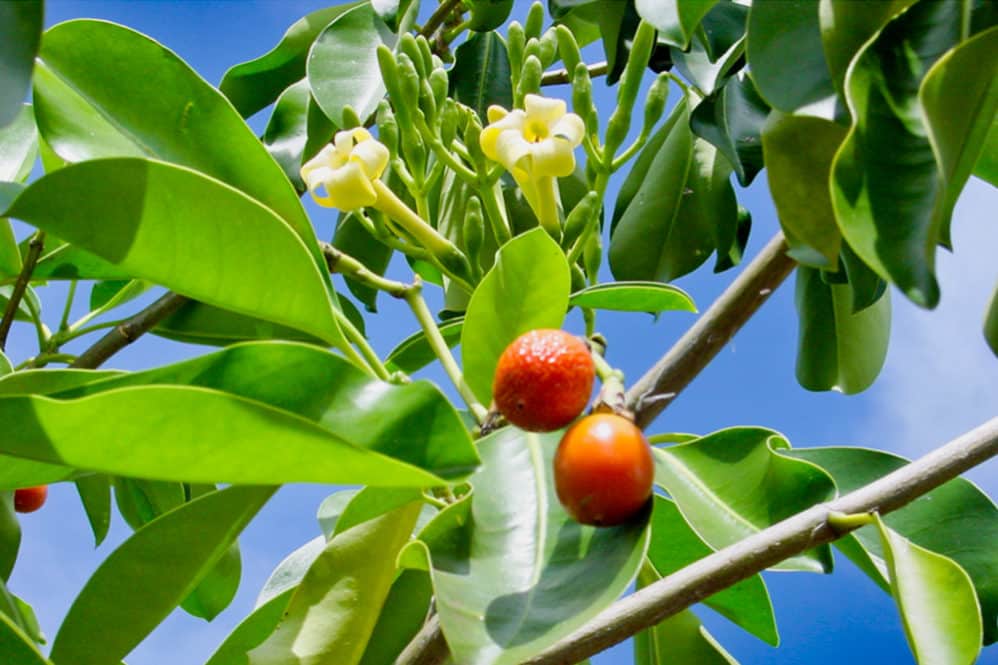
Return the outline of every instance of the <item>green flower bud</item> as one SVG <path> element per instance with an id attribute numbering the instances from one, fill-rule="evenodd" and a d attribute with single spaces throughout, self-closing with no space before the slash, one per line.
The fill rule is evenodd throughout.
<path id="1" fill-rule="evenodd" d="M 667 74 L 663 73 L 658 76 L 650 87 L 646 97 L 642 133 L 646 134 L 650 134 L 651 130 L 661 117 L 665 107 L 668 98 L 670 82 Z"/>
<path id="2" fill-rule="evenodd" d="M 540 37 L 543 28 L 544 16 L 544 5 L 540 2 L 534 2 L 531 6 L 528 12 L 525 23 L 524 32 L 527 39 Z"/>
<path id="3" fill-rule="evenodd" d="M 526 39 L 523 28 L 518 22 L 514 21 L 509 26 L 507 32 L 507 46 L 512 82 L 515 89 L 519 79 L 519 74 L 522 68 L 524 56 L 524 51 Z"/>
<path id="4" fill-rule="evenodd" d="M 539 41 L 538 56 L 544 68 L 550 67 L 555 61 L 557 54 L 557 41 L 554 29 L 550 29 L 543 34 Z"/>
<path id="5" fill-rule="evenodd" d="M 437 114 L 437 105 L 435 95 L 427 79 L 422 79 L 419 81 L 420 85 L 419 100 L 420 108 L 431 125 L 435 122 Z"/>
<path id="6" fill-rule="evenodd" d="M 524 60 L 532 56 L 536 57 L 540 60 L 540 44 L 539 39 L 531 37 L 526 43 L 524 50 Z"/>
<path id="7" fill-rule="evenodd" d="M 574 35 L 565 25 L 558 25 L 555 29 L 555 37 L 557 41 L 558 49 L 558 54 L 565 66 L 566 70 L 570 75 L 575 72 L 577 67 L 581 62 L 581 52 Z"/>
<path id="8" fill-rule="evenodd" d="M 472 161 L 480 170 L 487 165 L 488 160 L 481 148 L 480 141 L 480 135 L 483 128 L 476 114 L 471 112 L 468 117 L 464 130 L 464 142 Z"/>
<path id="9" fill-rule="evenodd" d="M 460 111 L 457 103 L 449 97 L 445 97 L 440 113 L 440 134 L 441 140 L 444 146 L 449 147 L 456 137 L 460 121 Z"/>
<path id="10" fill-rule="evenodd" d="M 571 289 L 573 293 L 582 290 L 586 287 L 586 277 L 581 267 L 575 262 L 571 267 Z"/>
<path id="11" fill-rule="evenodd" d="M 357 127 L 362 127 L 364 123 L 350 104 L 344 106 L 342 111 L 343 129 L 351 129 Z"/>
<path id="12" fill-rule="evenodd" d="M 420 78 L 413 62 L 405 53 L 399 55 L 398 60 L 398 68 L 399 86 L 401 95 L 400 99 L 396 101 L 396 109 L 403 105 L 409 105 L 409 109 L 414 109 L 419 105 L 420 87 Z"/>
<path id="13" fill-rule="evenodd" d="M 437 108 L 441 108 L 448 96 L 449 82 L 447 73 L 442 69 L 434 69 L 431 73 L 428 80 Z"/>
<path id="14" fill-rule="evenodd" d="M 399 136 L 399 129 L 397 121 L 389 103 L 387 100 L 382 100 L 379 105 L 376 117 L 376 122 L 378 130 L 378 138 L 389 150 L 391 156 L 394 157 L 398 154 Z"/>
<path id="15" fill-rule="evenodd" d="M 400 84 L 400 73 L 398 65 L 393 52 L 387 46 L 381 45 L 377 49 L 377 55 L 380 71 L 388 93 L 389 98 L 400 108 L 399 115 L 404 119 L 408 119 L 408 114 L 403 107 L 403 95 Z"/>
<path id="16" fill-rule="evenodd" d="M 590 136 L 596 136 L 598 132 L 598 116 L 593 102 L 592 91 L 592 82 L 587 68 L 584 63 L 580 62 L 575 69 L 572 82 L 572 100 L 574 112 L 584 119 L 587 132 Z"/>
<path id="17" fill-rule="evenodd" d="M 602 241 L 599 233 L 591 233 L 583 251 L 583 263 L 586 273 L 590 280 L 595 282 L 597 278 L 602 259 Z"/>
<path id="18" fill-rule="evenodd" d="M 428 77 L 436 68 L 433 58 L 432 50 L 428 41 L 424 36 L 420 35 L 416 37 L 416 44 L 418 48 L 421 61 Z"/>
<path id="19" fill-rule="evenodd" d="M 641 21 L 634 37 L 627 63 L 619 81 L 617 105 L 608 123 L 605 143 L 607 159 L 611 159 L 625 138 L 630 128 L 630 117 L 647 63 L 655 40 L 655 29 L 647 22 Z"/>
<path id="20" fill-rule="evenodd" d="M 538 94 L 540 90 L 540 86 L 543 69 L 541 62 L 536 56 L 531 55 L 525 60 L 519 83 L 516 92 L 516 105 L 521 107 L 524 97 L 528 94 Z"/>
<path id="21" fill-rule="evenodd" d="M 427 65 L 424 61 L 415 37 L 409 33 L 404 33 L 400 39 L 398 49 L 400 53 L 399 60 L 401 61 L 403 55 L 408 58 L 421 78 L 427 77 L 429 73 Z"/>
<path id="22" fill-rule="evenodd" d="M 463 231 L 464 248 L 474 270 L 480 263 L 480 256 L 484 241 L 484 221 L 481 204 L 477 196 L 471 195 L 467 202 Z"/>
<path id="23" fill-rule="evenodd" d="M 590 192 L 579 201 L 566 218 L 563 233 L 562 244 L 567 250 L 579 238 L 598 214 L 599 197 L 596 192 Z"/>

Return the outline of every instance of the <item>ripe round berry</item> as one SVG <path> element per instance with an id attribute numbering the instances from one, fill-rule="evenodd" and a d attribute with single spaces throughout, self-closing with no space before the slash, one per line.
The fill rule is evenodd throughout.
<path id="1" fill-rule="evenodd" d="M 14 506 L 16 511 L 20 513 L 29 513 L 39 510 L 44 504 L 47 497 L 47 486 L 39 486 L 17 489 L 14 494 Z"/>
<path id="2" fill-rule="evenodd" d="M 551 329 L 536 329 L 521 335 L 506 348 L 498 362 L 493 385 L 493 395 L 497 409 L 508 421 L 524 430 L 544 432 L 560 429 L 576 418 L 585 408 L 591 395 L 596 369 L 587 345 L 575 336 L 561 330 Z"/>
<path id="3" fill-rule="evenodd" d="M 554 459 L 554 477 L 557 495 L 567 512 L 580 523 L 597 526 L 612 526 L 626 522 L 642 509 L 651 496 L 654 474 L 654 464 L 651 449 L 640 429 L 627 419 L 613 414 L 600 413 L 585 417 L 568 429 L 561 440 Z"/>

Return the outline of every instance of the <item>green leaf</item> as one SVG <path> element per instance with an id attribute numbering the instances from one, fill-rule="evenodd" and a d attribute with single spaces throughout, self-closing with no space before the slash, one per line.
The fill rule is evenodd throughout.
<path id="1" fill-rule="evenodd" d="M 875 516 L 877 526 L 880 532 L 890 576 L 892 593 L 897 603 L 909 644 L 919 664 L 959 664 L 975 662 L 980 652 L 982 635 L 981 614 L 969 575 L 951 559 L 914 544 L 885 525 L 879 516 Z"/>
<path id="2" fill-rule="evenodd" d="M 13 367 L 6 355 L 0 349 L 0 378 L 13 372 Z"/>
<path id="3" fill-rule="evenodd" d="M 731 75 L 735 69 L 744 65 L 746 19 L 749 11 L 745 5 L 731 2 L 719 2 L 703 17 L 700 28 L 694 35 L 687 52 L 674 46 L 669 48 L 670 58 L 679 72 L 702 92 L 709 95 L 723 85 L 725 78 Z"/>
<path id="4" fill-rule="evenodd" d="M 402 371 L 408 373 L 412 373 L 436 361 L 437 357 L 428 343 L 424 332 L 420 330 L 400 342 L 388 355 L 385 362 L 390 371 Z M 452 348 L 459 343 L 464 322 L 464 318 L 454 318 L 439 324 L 438 327 L 446 343 Z"/>
<path id="5" fill-rule="evenodd" d="M 0 129 L 13 122 L 21 110 L 23 101 L 29 89 L 35 57 L 38 51 L 43 25 L 43 3 L 39 0 L 0 3 L 0 70 L 3 74 L 0 90 Z"/>
<path id="6" fill-rule="evenodd" d="M 124 374 L 119 370 L 48 369 L 46 368 L 20 371 L 0 378 L 0 396 L 41 394 L 42 395 L 55 393 L 70 389 L 90 383 Z"/>
<path id="7" fill-rule="evenodd" d="M 998 288 L 992 298 L 985 318 L 984 331 L 985 339 L 996 356 L 998 356 Z"/>
<path id="8" fill-rule="evenodd" d="M 749 11 L 746 54 L 754 81 L 760 94 L 772 107 L 788 113 L 836 94 L 822 46 L 819 18 L 819 3 L 812 0 L 760 0 L 754 3 Z"/>
<path id="9" fill-rule="evenodd" d="M 732 658 L 704 627 L 697 616 L 691 610 L 684 610 L 641 632 L 634 636 L 635 661 L 636 665 L 738 665 L 737 661 Z M 645 565 L 639 573 L 636 587 L 640 589 L 662 578 L 655 570 Z"/>
<path id="10" fill-rule="evenodd" d="M 231 487 L 204 496 L 160 517 L 136 532 L 103 562 L 74 601 L 56 637 L 52 650 L 52 659 L 57 663 L 80 665 L 102 665 L 122 659 L 175 608 L 225 552 L 238 535 L 275 491 L 274 487 Z"/>
<path id="11" fill-rule="evenodd" d="M 151 285 L 140 280 L 108 280 L 94 283 L 91 289 L 89 304 L 91 312 L 96 310 L 107 311 L 133 300 L 147 291 Z"/>
<path id="12" fill-rule="evenodd" d="M 958 197 L 983 151 L 990 127 L 998 116 L 998 66 L 992 66 L 990 73 L 980 63 L 998 63 L 998 25 L 971 37 L 939 58 L 925 76 L 919 89 L 918 98 L 924 113 L 925 124 L 942 179 L 941 190 L 936 202 L 936 216 L 942 219 L 943 231 L 942 236 L 943 244 L 950 246 L 949 221 Z"/>
<path id="13" fill-rule="evenodd" d="M 694 137 L 689 128 L 688 101 L 680 101 L 665 124 L 648 143 L 621 189 L 614 211 L 608 261 L 615 278 L 622 280 L 650 280 L 668 282 L 699 267 L 717 247 L 725 252 L 735 242 L 738 214 L 734 192 L 729 179 L 731 166 L 715 147 L 701 139 Z"/>
<path id="14" fill-rule="evenodd" d="M 450 95 L 458 101 L 475 110 L 480 119 L 485 119 L 488 107 L 495 104 L 510 110 L 513 105 L 513 94 L 510 76 L 510 65 L 506 45 L 502 38 L 495 32 L 481 32 L 472 35 L 456 49 L 454 67 L 449 71 Z"/>
<path id="15" fill-rule="evenodd" d="M 359 665 L 394 665 L 396 658 L 422 627 L 427 617 L 433 591 L 429 575 L 422 571 L 406 570 L 400 573 L 393 584 L 386 598 L 380 615 L 369 640 Z"/>
<path id="16" fill-rule="evenodd" d="M 17 243 L 11 226 L 9 222 L 6 218 L 0 218 L 0 280 L 6 279 L 15 280 L 21 269 L 21 258 Z M 4 207 L 5 200 L 0 200 L 0 205 Z M 0 194 L 0 199 L 4 197 L 1 192 Z"/>
<path id="17" fill-rule="evenodd" d="M 224 75 L 220 85 L 221 90 L 243 117 L 248 117 L 275 101 L 286 88 L 305 77 L 308 52 L 316 38 L 329 23 L 363 2 L 351 2 L 318 10 L 303 17 L 290 26 L 279 43 L 269 52 L 253 60 L 233 66 Z"/>
<path id="18" fill-rule="evenodd" d="M 393 253 L 392 249 L 375 239 L 353 215 L 341 215 L 332 243 L 338 249 L 359 261 L 376 275 L 383 275 L 389 264 Z M 370 312 L 376 312 L 379 291 L 360 281 L 344 276 L 344 280 L 349 290 L 365 307 Z"/>
<path id="19" fill-rule="evenodd" d="M 330 479 L 319 482 L 335 482 L 416 486 L 439 484 L 439 478 L 462 479 L 478 465 L 478 457 L 466 427 L 452 405 L 434 384 L 424 380 L 398 386 L 370 378 L 344 359 L 320 348 L 296 343 L 266 342 L 239 345 L 202 357 L 84 387 L 75 392 L 59 395 L 64 398 L 98 393 L 128 396 L 131 390 L 156 390 L 151 384 L 188 385 L 206 391 L 206 400 L 224 402 L 230 399 L 232 407 L 273 414 L 272 436 L 282 441 L 282 456 L 276 461 L 268 452 L 274 445 L 264 443 L 266 436 L 260 435 L 257 452 L 250 454 L 251 441 L 223 442 L 233 456 L 244 450 L 236 466 L 255 473 L 286 464 L 286 472 L 297 468 L 296 474 L 328 465 L 327 472 L 336 469 L 340 480 Z M 293 447 L 289 438 L 294 431 L 305 432 L 320 438 L 323 448 Z M 206 438 L 211 431 L 241 428 L 241 423 L 219 423 L 201 433 Z M 291 429 L 282 438 L 277 420 L 288 423 Z M 365 479 L 348 475 L 349 465 L 362 472 Z M 149 478 L 162 477 L 151 473 L 125 474 Z M 195 401 L 198 391 L 191 388 L 190 400 Z M 204 418 L 210 418 L 210 408 L 203 410 Z M 191 442 L 191 455 L 200 446 Z M 217 441 L 206 449 L 220 447 Z"/>
<path id="20" fill-rule="evenodd" d="M 656 282 L 609 282 L 588 287 L 572 294 L 569 301 L 570 305 L 605 310 L 643 312 L 657 313 L 664 311 L 680 311 L 697 312 L 696 307 L 689 295 L 677 287 Z"/>
<path id="21" fill-rule="evenodd" d="M 119 512 L 132 529 L 137 530 L 158 517 L 186 503 L 186 495 L 183 483 L 118 477 L 114 479 L 115 497 Z"/>
<path id="22" fill-rule="evenodd" d="M 652 568 L 651 572 L 656 578 L 665 577 L 711 554 L 713 550 L 702 540 L 685 520 L 673 501 L 661 496 L 655 496 L 651 525 L 651 539 L 646 557 Z M 707 598 L 702 602 L 760 639 L 773 646 L 778 646 L 779 638 L 769 594 L 761 575 L 757 574 Z"/>
<path id="23" fill-rule="evenodd" d="M 27 634 L 10 618 L 4 614 L 0 613 L 0 657 L 5 662 L 20 665 L 51 665 L 51 662 L 44 657 Z"/>
<path id="24" fill-rule="evenodd" d="M 422 502 L 423 498 L 421 490 L 413 488 L 366 487 L 357 492 L 352 498 L 336 521 L 335 527 L 329 537 L 333 538 L 337 535 L 357 525 L 375 518 L 415 501 Z"/>
<path id="25" fill-rule="evenodd" d="M 0 455 L 0 491 L 50 484 L 74 478 L 77 474 L 76 470 L 64 466 L 44 463 L 26 459 L 4 455 Z"/>
<path id="26" fill-rule="evenodd" d="M 303 78 L 286 89 L 278 99 L 262 137 L 263 143 L 297 190 L 302 193 L 306 188 L 301 178 L 300 172 L 303 162 L 315 155 L 323 145 L 332 139 L 336 128 L 320 109 L 313 98 L 307 79 Z"/>
<path id="27" fill-rule="evenodd" d="M 32 288 L 28 287 L 24 292 L 22 297 L 15 312 L 15 321 L 31 322 L 33 318 L 31 308 L 29 305 L 29 300 L 33 305 L 36 311 L 40 311 L 41 305 L 39 299 Z M 13 291 L 13 285 L 0 286 L 0 313 L 5 311 Z"/>
<path id="28" fill-rule="evenodd" d="M 479 32 L 486 32 L 494 30 L 502 25 L 509 16 L 514 4 L 512 0 L 468 0 L 467 5 L 470 12 L 468 29 Z"/>
<path id="29" fill-rule="evenodd" d="M 970 574 L 976 589 L 984 619 L 984 644 L 998 642 L 998 561 L 994 556 L 994 543 L 998 541 L 998 508 L 988 496 L 969 481 L 957 477 L 908 505 L 884 517 L 884 522 L 893 530 L 918 545 L 953 559 Z M 886 452 L 861 448 L 827 447 L 796 449 L 787 453 L 796 458 L 807 460 L 822 467 L 834 478 L 840 493 L 844 495 L 868 484 L 908 463 L 906 459 Z M 872 565 L 860 567 L 878 583 L 885 581 L 886 568 L 879 533 L 870 525 L 852 533 L 860 549 L 858 553 L 865 553 Z M 841 549 L 846 540 L 839 540 L 835 545 Z"/>
<path id="30" fill-rule="evenodd" d="M 51 234 L 47 234 L 43 252 L 32 274 L 32 279 L 36 281 L 63 280 L 78 280 L 82 279 L 130 281 L 131 277 L 126 270 L 87 251 L 67 243 Z"/>
<path id="31" fill-rule="evenodd" d="M 714 145 L 732 165 L 741 186 L 748 186 L 763 167 L 763 151 L 760 134 L 771 109 L 759 95 L 751 78 L 745 74 L 740 73 L 728 79 L 723 87 L 706 98 L 693 110 L 690 119 L 691 129 L 695 134 Z"/>
<path id="32" fill-rule="evenodd" d="M 35 123 L 32 106 L 28 104 L 23 104 L 10 124 L 0 128 L 0 181 L 15 182 L 23 182 L 30 173 L 38 155 L 38 133 Z"/>
<path id="33" fill-rule="evenodd" d="M 293 592 L 292 587 L 254 609 L 232 632 L 204 665 L 249 665 L 248 652 L 261 644 L 275 629 L 283 616 Z"/>
<path id="34" fill-rule="evenodd" d="M 251 130 L 217 89 L 212 87 L 174 53 L 145 36 L 124 27 L 103 21 L 73 20 L 53 27 L 46 31 L 36 71 L 34 90 L 35 112 L 42 138 L 59 156 L 71 162 L 106 157 L 151 157 L 194 169 L 241 190 L 278 214 L 299 236 L 328 285 L 329 281 L 314 231 L 294 188 L 281 175 L 281 169 Z"/>
<path id="35" fill-rule="evenodd" d="M 691 37 L 705 14 L 716 4 L 718 0 L 636 0 L 635 6 L 639 16 L 657 29 L 659 40 L 682 49 L 687 48 Z"/>
<path id="36" fill-rule="evenodd" d="M 362 3 L 333 19 L 316 39 L 308 54 L 307 75 L 314 99 L 325 114 L 339 127 L 344 127 L 343 106 L 351 106 L 361 120 L 368 118 L 375 110 L 386 92 L 377 59 L 377 47 L 383 44 L 393 48 L 397 39 L 368 3 Z M 350 54 L 348 58 L 343 57 L 344 52 Z"/>
<path id="37" fill-rule="evenodd" d="M 992 122 L 991 127 L 984 142 L 984 146 L 973 171 L 974 175 L 988 182 L 998 188 L 998 116 L 997 114 Z"/>
<path id="38" fill-rule="evenodd" d="M 431 573 L 442 629 L 456 662 L 469 665 L 506 665 L 520 662 L 558 641 L 586 622 L 618 598 L 636 576 L 648 544 L 647 512 L 629 524 L 606 528 L 582 527 L 563 511 L 555 494 L 551 468 L 559 433 L 531 434 L 509 427 L 478 440 L 484 464 L 472 477 L 473 495 L 440 512 L 419 535 L 429 549 L 430 561 L 425 561 L 426 550 L 412 545 L 400 555 L 404 563 L 419 566 L 432 562 Z"/>
<path id="39" fill-rule="evenodd" d="M 776 111 L 772 113 L 761 134 L 769 185 L 780 223 L 790 248 L 788 254 L 800 263 L 823 268 L 837 268 L 841 237 L 836 221 L 828 183 L 835 153 L 845 137 L 847 130 L 834 122 L 816 117 L 788 115 Z"/>
<path id="40" fill-rule="evenodd" d="M 5 581 L 9 579 L 15 565 L 21 541 L 21 529 L 13 506 L 13 492 L 3 491 L 0 495 L 0 579 Z"/>
<path id="41" fill-rule="evenodd" d="M 420 510 L 420 502 L 416 501 L 349 529 L 334 537 L 309 569 L 292 595 L 283 618 L 272 635 L 248 655 L 251 665 L 284 665 L 292 663 L 310 664 L 334 660 L 340 665 L 354 665 L 359 662 L 395 576 L 395 557 L 407 541 Z"/>
<path id="42" fill-rule="evenodd" d="M 824 0 L 820 3 L 819 18 L 821 37 L 827 64 L 836 88 L 841 92 L 848 67 L 854 56 L 867 41 L 881 30 L 885 23 L 913 4 L 917 0 L 893 0 L 857 3 L 852 0 Z"/>
<path id="43" fill-rule="evenodd" d="M 400 23 L 412 4 L 412 0 L 371 0 L 371 4 L 378 17 L 388 25 L 393 32 L 399 32 Z M 419 4 L 418 0 L 416 2 L 416 11 L 418 11 Z"/>
<path id="44" fill-rule="evenodd" d="M 963 22 L 962 3 L 920 2 L 890 22 L 854 58 L 845 82 L 845 94 L 854 123 L 834 159 L 831 184 L 832 197 L 839 228 L 854 251 L 877 273 L 895 283 L 914 303 L 932 309 L 939 300 L 939 288 L 934 273 L 935 246 L 946 241 L 949 216 L 946 188 L 924 122 L 924 112 L 915 94 L 927 72 L 946 50 L 959 41 Z M 958 127 L 978 109 L 954 110 Z M 967 83 L 979 90 L 976 77 Z"/>
<path id="45" fill-rule="evenodd" d="M 13 623 L 24 632 L 29 639 L 36 644 L 45 644 L 46 640 L 41 631 L 33 608 L 20 598 L 10 593 L 5 584 L 0 580 L 0 614 L 10 618 Z"/>
<path id="46" fill-rule="evenodd" d="M 262 340 L 286 340 L 304 342 L 324 346 L 323 342 L 314 336 L 293 328 L 257 318 L 240 314 L 196 301 L 188 301 L 175 312 L 161 321 L 152 331 L 156 335 L 179 342 L 212 346 L 226 346 L 242 342 Z M 345 304 L 344 312 L 353 305 L 341 301 L 340 305 Z"/>
<path id="47" fill-rule="evenodd" d="M 514 238 L 499 249 L 494 265 L 477 287 L 468 306 L 461 334 L 461 346 L 464 376 L 476 396 L 483 403 L 490 404 L 494 373 L 499 357 L 508 345 L 522 333 L 539 328 L 560 328 L 567 310 L 570 287 L 570 271 L 564 254 L 556 242 L 540 227 Z"/>
<path id="48" fill-rule="evenodd" d="M 297 415 L 239 397 L 203 388 L 176 386 L 145 386 L 111 391 L 76 400 L 55 400 L 45 397 L 0 397 L 0 413 L 13 430 L 0 444 L 0 452 L 39 461 L 119 475 L 177 481 L 255 483 L 312 482 L 426 486 L 438 484 L 442 481 L 427 471 L 367 449 L 356 447 L 328 430 Z M 280 442 L 281 456 L 273 455 L 275 440 Z"/>
<path id="49" fill-rule="evenodd" d="M 630 50 L 629 45 L 635 33 L 640 22 L 640 18 L 632 2 L 600 3 L 598 24 L 608 65 L 606 78 L 607 84 L 612 86 L 617 83 L 626 65 Z"/>
<path id="50" fill-rule="evenodd" d="M 820 271 L 801 265 L 797 270 L 796 303 L 800 325 L 799 330 L 796 375 L 801 386 L 813 391 L 834 390 L 847 394 L 853 394 L 863 391 L 873 383 L 885 363 L 890 333 L 891 307 L 889 292 L 885 291 L 873 305 L 857 312 L 854 307 L 854 296 L 851 284 L 828 284 L 822 280 Z"/>
<path id="51" fill-rule="evenodd" d="M 185 168 L 161 162 L 132 158 L 89 161 L 69 166 L 38 179 L 17 198 L 8 213 L 78 245 L 140 278 L 159 283 L 183 294 L 214 305 L 301 329 L 337 346 L 346 346 L 333 314 L 324 280 L 301 241 L 279 217 L 256 201 L 218 181 Z"/>
<path id="52" fill-rule="evenodd" d="M 327 542 L 327 536 L 318 536 L 300 547 L 284 558 L 272 572 L 258 595 L 255 605 L 255 609 L 260 609 L 269 604 L 273 600 L 296 588 L 311 565 L 325 549 Z"/>
<path id="53" fill-rule="evenodd" d="M 75 484 L 95 539 L 95 546 L 99 546 L 107 535 L 111 518 L 111 484 L 109 478 L 102 474 L 89 474 L 76 479 Z"/>
<path id="54" fill-rule="evenodd" d="M 336 530 L 336 526 L 344 510 L 360 490 L 354 489 L 340 490 L 326 497 L 320 505 L 317 511 L 317 520 L 326 540 L 331 539 Z"/>
<path id="55" fill-rule="evenodd" d="M 772 430 L 750 427 L 735 427 L 716 432 L 687 443 L 665 448 L 655 448 L 656 468 L 656 483 L 662 486 L 675 501 L 683 516 L 702 540 L 715 549 L 722 549 L 811 506 L 835 496 L 835 486 L 831 478 L 816 465 L 791 458 L 785 453 L 791 447 L 783 436 Z M 832 568 L 831 552 L 826 544 L 776 564 L 774 570 L 799 570 L 811 572 L 829 572 Z"/>

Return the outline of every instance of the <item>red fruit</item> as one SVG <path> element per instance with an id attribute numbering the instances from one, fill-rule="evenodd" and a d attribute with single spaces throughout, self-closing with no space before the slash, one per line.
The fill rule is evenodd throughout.
<path id="1" fill-rule="evenodd" d="M 651 496 L 654 473 L 654 464 L 651 449 L 640 429 L 627 419 L 613 414 L 601 413 L 585 417 L 568 429 L 561 440 L 554 459 L 554 477 L 557 494 L 566 511 L 580 523 L 597 526 L 611 526 L 626 522 L 642 509 Z"/>
<path id="2" fill-rule="evenodd" d="M 14 506 L 16 511 L 20 513 L 29 513 L 39 510 L 44 504 L 47 497 L 47 485 L 33 487 L 23 488 L 15 490 L 14 497 Z"/>
<path id="3" fill-rule="evenodd" d="M 544 432 L 560 429 L 576 418 L 585 408 L 591 395 L 596 369 L 587 345 L 575 336 L 561 330 L 549 329 L 536 329 L 521 335 L 508 346 L 499 359 L 493 386 L 493 395 L 497 409 L 508 421 L 524 430 Z"/>

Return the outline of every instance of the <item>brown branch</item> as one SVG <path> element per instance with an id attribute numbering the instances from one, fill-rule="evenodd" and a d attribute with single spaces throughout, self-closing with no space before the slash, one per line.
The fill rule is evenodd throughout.
<path id="1" fill-rule="evenodd" d="M 830 516 L 834 514 L 887 514 L 904 506 L 964 472 L 998 455 L 998 418 L 994 418 L 919 459 L 871 483 L 829 503 L 817 505 L 704 558 L 618 601 L 591 621 L 550 648 L 526 661 L 521 665 L 571 665 L 602 651 L 734 584 L 804 551 L 840 538 L 856 527 L 833 525 Z M 440 665 L 448 656 L 448 648 L 437 623 L 431 620 L 396 661 L 396 665 Z"/>
<path id="2" fill-rule="evenodd" d="M 153 303 L 123 323 L 115 327 L 77 358 L 71 367 L 80 368 L 95 369 L 120 350 L 148 331 L 165 318 L 176 311 L 184 304 L 190 300 L 186 297 L 173 292 L 168 292 Z"/>
<path id="3" fill-rule="evenodd" d="M 574 74 L 567 71 L 568 70 L 564 68 L 543 73 L 541 80 L 541 86 L 564 84 L 570 83 Z M 595 77 L 605 75 L 608 70 L 608 64 L 605 60 L 604 62 L 596 63 L 587 66 L 590 76 Z"/>
<path id="4" fill-rule="evenodd" d="M 706 366 L 751 317 L 793 270 L 796 264 L 786 253 L 787 247 L 782 233 L 778 232 L 698 320 L 653 367 L 648 370 L 627 392 L 627 406 L 635 412 L 637 424 L 643 428 L 649 425 Z"/>
<path id="5" fill-rule="evenodd" d="M 38 230 L 32 237 L 29 243 L 29 249 L 21 270 L 14 285 L 6 308 L 0 321 L 0 351 L 5 350 L 7 339 L 21 301 L 30 282 L 33 271 L 42 252 L 46 232 Z"/>

